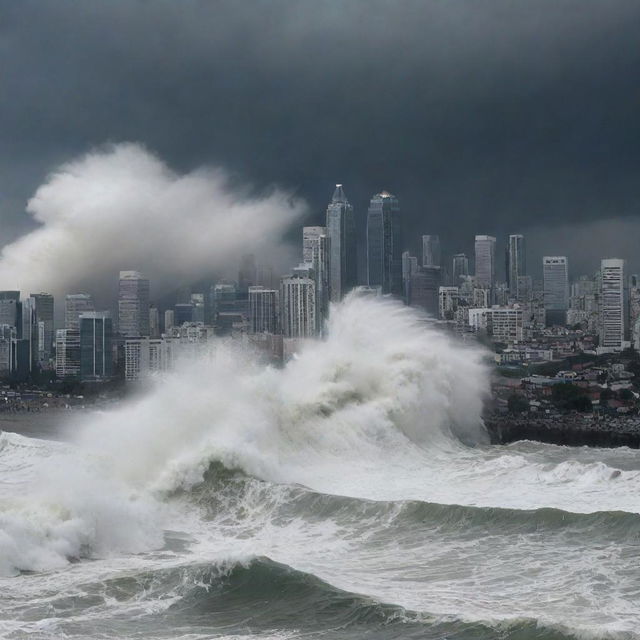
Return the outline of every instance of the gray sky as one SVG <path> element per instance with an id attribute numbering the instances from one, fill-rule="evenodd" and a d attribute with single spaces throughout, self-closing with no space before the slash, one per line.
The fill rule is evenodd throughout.
<path id="1" fill-rule="evenodd" d="M 224 167 L 239 182 L 260 190 L 275 183 L 310 203 L 309 222 L 319 222 L 335 182 L 342 182 L 362 222 L 370 194 L 384 188 L 398 194 L 406 223 L 407 245 L 417 247 L 420 233 L 441 233 L 446 254 L 471 249 L 474 233 L 529 233 L 531 261 L 543 253 L 568 252 L 574 272 L 593 269 L 604 251 L 634 260 L 640 231 L 640 3 L 635 0 L 407 0 L 189 1 L 0 0 L 0 244 L 8 243 L 33 226 L 23 206 L 53 167 L 106 142 L 139 141 L 182 173 L 206 163 Z M 606 219 L 625 237 L 602 233 Z"/>

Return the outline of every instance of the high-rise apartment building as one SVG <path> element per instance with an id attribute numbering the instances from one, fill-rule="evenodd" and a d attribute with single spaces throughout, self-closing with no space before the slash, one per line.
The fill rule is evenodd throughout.
<path id="1" fill-rule="evenodd" d="M 79 329 L 60 329 L 56 330 L 55 347 L 56 354 L 55 363 L 56 376 L 59 378 L 72 377 L 77 377 L 80 373 L 80 333 Z"/>
<path id="2" fill-rule="evenodd" d="M 317 335 L 315 278 L 312 267 L 308 265 L 302 265 L 293 270 L 293 274 L 282 279 L 280 297 L 281 311 L 280 315 L 282 332 L 285 338 L 307 338 Z"/>
<path id="3" fill-rule="evenodd" d="M 304 227 L 303 234 L 303 264 L 307 264 L 312 267 L 315 280 L 316 302 L 316 317 L 318 334 L 322 333 L 324 325 L 329 313 L 330 289 L 330 240 L 324 227 Z"/>
<path id="4" fill-rule="evenodd" d="M 562 324 L 566 324 L 566 314 L 569 304 L 569 290 L 568 259 L 564 256 L 545 256 L 543 259 L 543 283 L 544 303 L 547 325 Z"/>
<path id="5" fill-rule="evenodd" d="M 149 336 L 150 331 L 149 324 L 149 301 L 150 287 L 149 280 L 137 271 L 121 271 L 119 279 L 118 302 L 118 329 L 120 334 L 127 337 Z"/>
<path id="6" fill-rule="evenodd" d="M 496 237 L 485 235 L 475 235 L 475 274 L 477 286 L 484 288 L 493 289 L 496 278 L 495 260 L 496 244 Z"/>
<path id="7" fill-rule="evenodd" d="M 82 381 L 98 381 L 110 379 L 113 374 L 113 359 L 112 340 L 113 334 L 111 312 L 86 312 L 80 316 L 80 376 Z"/>
<path id="8" fill-rule="evenodd" d="M 253 334 L 266 333 L 276 333 L 278 326 L 278 292 L 275 290 L 270 290 L 260 286 L 250 287 L 248 292 L 249 306 L 249 333 Z"/>
<path id="9" fill-rule="evenodd" d="M 326 233 L 329 239 L 329 248 L 330 252 L 329 267 L 330 274 L 329 281 L 330 300 L 335 302 L 339 301 L 357 284 L 357 257 L 356 228 L 353 208 L 346 198 L 341 184 L 337 184 L 332 199 L 327 208 L 326 215 Z"/>
<path id="10" fill-rule="evenodd" d="M 599 344 L 600 349 L 610 351 L 623 349 L 624 333 L 624 260 L 612 258 L 601 260 L 600 285 Z"/>
<path id="11" fill-rule="evenodd" d="M 453 320 L 454 314 L 457 309 L 459 297 L 459 288 L 450 286 L 441 286 L 439 289 L 439 318 L 446 320 Z"/>
<path id="12" fill-rule="evenodd" d="M 441 250 L 440 239 L 438 235 L 422 235 L 422 267 L 441 267 Z"/>
<path id="13" fill-rule="evenodd" d="M 81 293 L 69 294 L 65 296 L 65 329 L 75 331 L 79 331 L 79 318 L 82 313 L 93 311 L 95 310 L 93 298 L 90 294 Z"/>
<path id="14" fill-rule="evenodd" d="M 367 262 L 368 286 L 382 286 L 382 293 L 390 293 L 401 296 L 403 291 L 402 278 L 402 237 L 400 211 L 398 199 L 386 190 L 372 197 L 368 210 L 367 225 Z"/>
<path id="15" fill-rule="evenodd" d="M 506 267 L 507 285 L 512 298 L 520 299 L 519 284 L 519 278 L 526 275 L 526 247 L 524 235 L 519 234 L 513 234 L 509 236 L 506 254 Z"/>

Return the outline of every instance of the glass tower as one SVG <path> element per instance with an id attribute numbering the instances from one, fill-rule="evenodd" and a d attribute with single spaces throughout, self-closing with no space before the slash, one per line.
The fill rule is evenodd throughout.
<path id="1" fill-rule="evenodd" d="M 326 217 L 326 232 L 329 239 L 329 279 L 330 299 L 334 302 L 340 301 L 356 284 L 357 277 L 356 231 L 353 207 L 346 198 L 341 184 L 337 184 L 332 199 L 327 208 Z"/>
<path id="2" fill-rule="evenodd" d="M 369 205 L 367 221 L 367 273 L 369 286 L 382 286 L 382 293 L 391 293 L 397 295 L 402 295 L 402 239 L 399 200 L 386 190 L 373 196 Z"/>

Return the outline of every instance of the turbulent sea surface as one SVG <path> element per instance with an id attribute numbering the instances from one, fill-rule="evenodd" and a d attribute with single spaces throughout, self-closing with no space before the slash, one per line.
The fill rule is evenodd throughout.
<path id="1" fill-rule="evenodd" d="M 160 381 L 146 395 L 117 410 L 81 416 L 50 440 L 7 432 L 0 435 L 0 636 L 7 638 L 455 638 L 635 638 L 640 636 L 640 453 L 632 450 L 573 449 L 525 442 L 501 447 L 486 445 L 480 414 L 488 383 L 481 353 L 454 345 L 407 310 L 386 301 L 352 298 L 334 310 L 327 341 L 309 345 L 283 369 L 271 369 L 222 342 L 205 358 Z"/>

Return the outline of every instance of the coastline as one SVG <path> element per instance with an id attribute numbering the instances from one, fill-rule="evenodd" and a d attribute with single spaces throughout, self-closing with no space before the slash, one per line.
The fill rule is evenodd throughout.
<path id="1" fill-rule="evenodd" d="M 640 450 L 640 420 L 628 418 L 615 418 L 600 420 L 586 420 L 581 415 L 568 415 L 551 418 L 538 418 L 510 416 L 491 416 L 485 419 L 485 426 L 489 435 L 491 444 L 507 444 L 522 440 L 530 440 L 552 444 L 578 447 L 585 446 L 606 448 L 627 447 Z"/>

